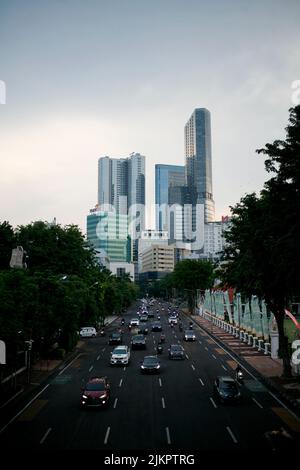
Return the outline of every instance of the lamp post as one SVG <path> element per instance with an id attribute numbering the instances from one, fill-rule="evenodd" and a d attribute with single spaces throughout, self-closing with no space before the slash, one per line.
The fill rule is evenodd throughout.
<path id="1" fill-rule="evenodd" d="M 27 341 L 25 341 L 25 344 L 27 348 L 26 353 L 27 351 L 27 382 L 29 385 L 30 381 L 31 363 L 31 357 L 32 343 L 35 342 L 31 339 Z"/>

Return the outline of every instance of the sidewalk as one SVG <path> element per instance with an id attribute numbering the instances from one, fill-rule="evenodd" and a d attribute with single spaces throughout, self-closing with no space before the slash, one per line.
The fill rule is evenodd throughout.
<path id="1" fill-rule="evenodd" d="M 282 373 L 282 360 L 278 359 L 273 359 L 269 356 L 247 344 L 236 338 L 231 334 L 225 331 L 208 320 L 199 315 L 191 315 L 193 321 L 203 328 L 206 332 L 217 340 L 231 353 L 234 358 L 243 362 L 259 374 L 266 384 L 274 390 L 293 407 L 298 414 L 300 410 L 300 376 L 294 376 L 289 379 L 281 377 Z M 236 367 L 236 361 L 233 359 L 227 361 L 227 365 L 233 369 Z M 216 351 L 224 355 L 224 350 L 216 348 Z M 214 344 L 213 340 L 208 338 L 208 342 Z"/>
<path id="2" fill-rule="evenodd" d="M 67 356 L 63 359 L 45 359 L 35 362 L 32 366 L 30 372 L 30 383 L 28 383 L 28 371 L 24 371 L 23 373 L 16 377 L 16 382 L 14 387 L 5 387 L 2 394 L 0 394 L 0 410 L 4 409 L 6 405 L 11 404 L 15 398 L 24 396 L 28 394 L 48 379 L 58 368 L 62 368 L 64 363 L 66 365 L 72 361 L 83 347 L 85 345 L 85 341 L 79 339 L 74 350 L 67 354 Z M 109 326 L 114 321 L 119 317 L 117 316 L 110 316 L 105 318 L 105 327 Z"/>

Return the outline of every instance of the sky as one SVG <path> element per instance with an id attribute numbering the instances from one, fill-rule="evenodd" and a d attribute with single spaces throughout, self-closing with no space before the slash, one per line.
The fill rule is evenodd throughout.
<path id="1" fill-rule="evenodd" d="M 233 206 L 247 193 L 261 190 L 269 175 L 265 172 L 263 156 L 254 151 L 275 139 L 284 137 L 293 95 L 292 83 L 300 79 L 300 2 L 296 0 L 209 0 L 23 0 L 0 0 L 0 221 L 7 220 L 14 226 L 37 220 L 55 220 L 62 225 L 75 223 L 85 232 L 87 212 L 97 203 L 97 161 L 100 156 L 123 157 L 137 151 L 146 157 L 146 201 L 154 203 L 154 168 L 157 163 L 184 165 L 184 126 L 195 107 L 205 107 L 211 111 L 213 188 L 217 220 L 230 213 L 229 206 Z M 148 217 L 148 228 L 154 228 L 154 215 Z"/>

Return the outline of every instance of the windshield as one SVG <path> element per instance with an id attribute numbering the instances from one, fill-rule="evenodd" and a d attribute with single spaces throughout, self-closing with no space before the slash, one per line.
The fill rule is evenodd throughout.
<path id="1" fill-rule="evenodd" d="M 105 391 L 105 386 L 104 382 L 99 382 L 101 383 L 88 383 L 86 386 L 86 391 Z"/>
<path id="2" fill-rule="evenodd" d="M 237 387 L 235 383 L 233 382 L 223 382 L 221 385 L 221 386 L 224 390 L 228 390 L 235 391 L 237 390 Z"/>
<path id="3" fill-rule="evenodd" d="M 144 336 L 142 335 L 137 335 L 139 336 L 135 336 L 133 339 L 133 341 L 143 341 L 144 340 Z"/>
<path id="4" fill-rule="evenodd" d="M 116 355 L 122 355 L 127 354 L 127 353 L 126 349 L 120 349 L 113 351 L 113 354 Z"/>
<path id="5" fill-rule="evenodd" d="M 145 358 L 144 359 L 144 365 L 157 365 L 158 362 L 156 358 L 154 357 L 147 357 Z"/>
<path id="6" fill-rule="evenodd" d="M 120 334 L 118 333 L 112 333 L 111 336 L 113 338 L 119 338 L 120 336 Z"/>
<path id="7" fill-rule="evenodd" d="M 171 350 L 177 352 L 182 351 L 182 348 L 179 346 L 171 346 Z"/>

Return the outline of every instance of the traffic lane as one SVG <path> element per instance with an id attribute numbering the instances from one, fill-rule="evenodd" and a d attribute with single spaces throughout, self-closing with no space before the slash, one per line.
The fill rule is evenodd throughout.
<path id="1" fill-rule="evenodd" d="M 245 385 L 241 389 L 243 396 L 242 403 L 235 406 L 220 405 L 224 411 L 224 417 L 237 436 L 242 446 L 249 447 L 257 445 L 257 436 L 262 436 L 266 431 L 280 427 L 282 423 L 278 417 L 268 408 L 259 406 L 261 403 L 260 393 L 253 394 Z M 218 351 L 201 349 L 201 345 L 193 343 L 189 343 L 189 356 L 195 368 L 195 373 L 201 377 L 201 379 L 208 388 L 208 392 L 213 395 L 213 385 L 215 378 L 219 375 L 228 375 L 234 378 L 234 371 L 232 370 L 225 372 L 222 367 L 222 361 L 223 355 L 218 355 Z M 200 353 L 197 352 L 200 348 Z"/>
<path id="2" fill-rule="evenodd" d="M 76 413 L 72 412 L 79 403 L 81 388 L 90 375 L 101 375 L 104 371 L 103 367 L 98 368 L 102 361 L 98 362 L 97 359 L 106 347 L 106 341 L 102 338 L 87 339 L 84 347 L 86 353 L 82 353 L 78 359 L 65 369 L 60 371 L 52 378 L 46 391 L 36 400 L 12 423 L 7 428 L 1 436 L 1 440 L 13 446 L 29 447 L 34 446 L 39 442 L 41 433 L 43 433 L 47 425 L 57 427 L 61 427 L 62 423 L 73 426 L 73 421 L 77 419 Z M 93 362 L 98 364 L 97 368 L 93 367 Z M 106 357 L 104 364 L 109 360 Z M 72 431 L 68 434 L 72 435 Z"/>
<path id="3" fill-rule="evenodd" d="M 271 414 L 273 420 L 275 425 L 280 426 L 284 425 L 289 427 L 289 432 L 299 432 L 300 426 L 300 421 L 288 407 L 271 391 L 262 383 L 258 374 L 255 374 L 255 371 L 250 371 L 247 364 L 245 366 L 241 358 L 242 362 L 240 364 L 243 370 L 244 374 L 243 388 L 250 397 L 251 401 L 259 408 L 264 410 L 267 414 Z M 219 342 L 213 340 L 206 334 L 204 339 L 201 343 L 207 352 L 217 359 L 220 359 L 223 369 L 227 369 L 228 373 L 234 377 L 234 371 L 237 362 L 230 352 L 227 352 Z M 203 331 L 200 327 L 200 334 Z"/>
<path id="4" fill-rule="evenodd" d="M 123 383 L 118 395 L 117 412 L 115 416 L 116 420 L 115 424 L 112 426 L 108 448 L 124 450 L 150 450 L 163 449 L 166 445 L 164 417 L 162 411 L 161 390 L 159 384 L 159 378 L 164 372 L 157 374 L 142 374 L 140 370 L 140 366 L 144 356 L 153 353 L 151 342 L 145 350 L 136 350 L 132 351 L 132 358 L 130 366 L 126 369 L 126 381 Z"/>
<path id="5" fill-rule="evenodd" d="M 169 360 L 166 355 L 161 361 L 165 363 L 164 372 L 162 379 L 162 391 L 165 397 L 165 405 L 166 419 L 170 433 L 171 445 L 174 449 L 185 450 L 231 449 L 234 448 L 234 444 L 226 429 L 226 421 L 223 417 L 214 407 L 209 399 L 209 395 L 205 389 L 200 384 L 191 368 L 188 360 Z"/>

